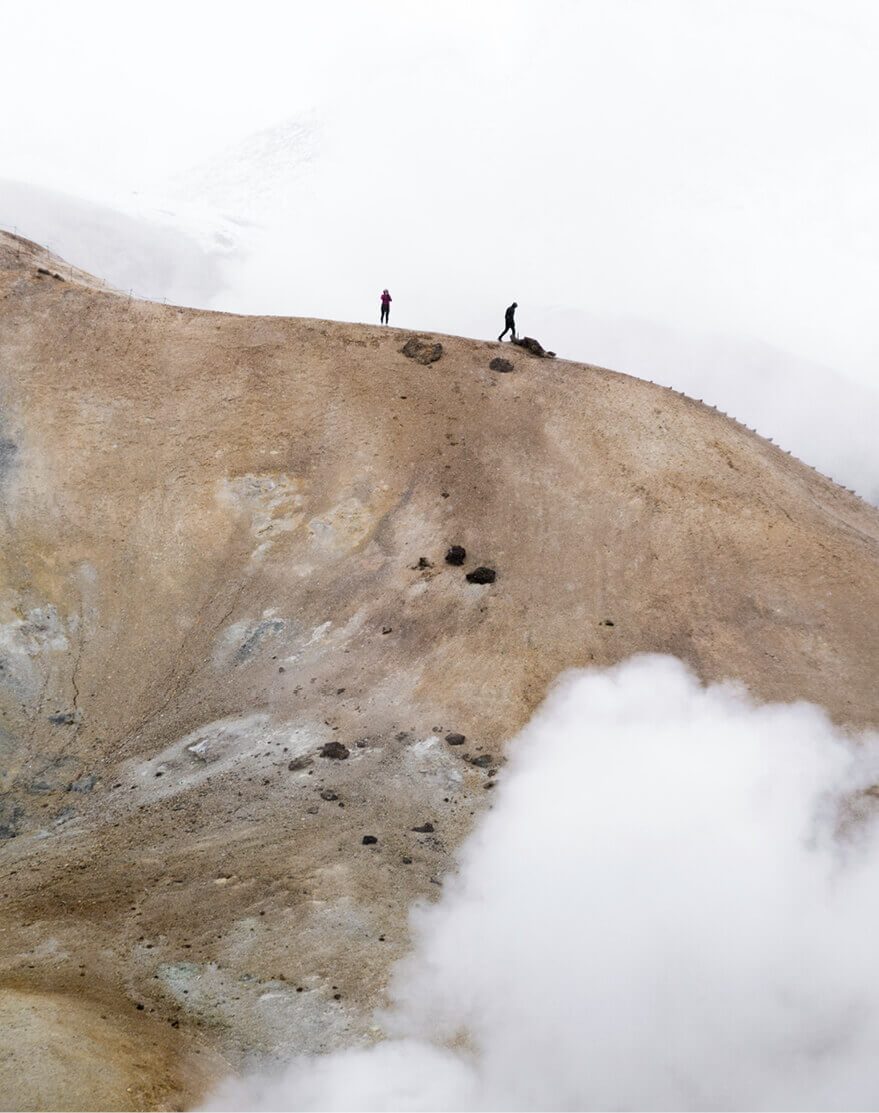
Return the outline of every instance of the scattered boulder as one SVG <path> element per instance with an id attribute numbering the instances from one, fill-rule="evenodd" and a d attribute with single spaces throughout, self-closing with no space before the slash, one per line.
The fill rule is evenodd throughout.
<path id="1" fill-rule="evenodd" d="M 312 758 L 308 756 L 301 756 L 290 761 L 288 765 L 288 770 L 293 771 L 302 770 L 312 764 Z"/>
<path id="2" fill-rule="evenodd" d="M 320 792 L 321 799 L 325 801 L 338 801 L 338 794 L 331 790 L 326 789 Z"/>
<path id="3" fill-rule="evenodd" d="M 514 366 L 512 362 L 502 357 L 496 357 L 490 361 L 489 368 L 494 371 L 502 373 L 508 373 L 514 371 Z"/>
<path id="4" fill-rule="evenodd" d="M 431 343 L 416 337 L 411 337 L 400 350 L 404 355 L 423 365 L 428 365 L 437 361 L 442 357 L 443 351 L 442 344 L 438 342 Z"/>
<path id="5" fill-rule="evenodd" d="M 424 556 L 420 557 L 416 567 L 418 570 L 422 570 L 429 569 L 433 568 L 433 564 Z"/>
<path id="6" fill-rule="evenodd" d="M 494 582 L 496 578 L 496 570 L 485 566 L 480 566 L 466 575 L 466 580 L 471 583 L 478 584 L 489 584 Z"/>
<path id="7" fill-rule="evenodd" d="M 555 352 L 545 350 L 542 346 L 536 339 L 529 337 L 522 337 L 520 338 L 514 338 L 512 342 L 516 345 L 525 349 L 535 356 L 543 358 L 555 358 Z"/>
<path id="8" fill-rule="evenodd" d="M 336 741 L 332 741 L 323 745 L 320 751 L 320 756 L 333 760 L 346 760 L 349 756 L 349 749 L 343 744 Z"/>
<path id="9" fill-rule="evenodd" d="M 445 556 L 446 563 L 455 566 L 462 566 L 466 558 L 466 551 L 464 547 L 457 544 L 450 546 Z"/>
<path id="10" fill-rule="evenodd" d="M 378 843 L 377 837 L 372 835 L 365 835 L 362 839 L 362 845 L 374 845 Z"/>
<path id="11" fill-rule="evenodd" d="M 492 765 L 493 759 L 490 754 L 482 754 L 468 759 L 471 765 L 480 768 L 487 768 Z"/>
<path id="12" fill-rule="evenodd" d="M 464 745 L 466 738 L 463 734 L 456 732 L 451 732 L 446 735 L 445 739 L 449 745 L 454 746 Z"/>
<path id="13" fill-rule="evenodd" d="M 427 822 L 420 826 L 413 827 L 412 830 L 417 833 L 430 833 L 434 832 L 434 827 L 431 822 Z"/>

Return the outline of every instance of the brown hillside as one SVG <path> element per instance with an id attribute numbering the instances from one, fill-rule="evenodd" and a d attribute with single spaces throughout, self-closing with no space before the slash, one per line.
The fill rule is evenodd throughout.
<path id="1" fill-rule="evenodd" d="M 0 1011 L 11 1052 L 0 1060 L 0 1091 L 12 1107 L 94 1107 L 159 1108 L 195 1100 L 219 1064 L 368 1041 L 389 965 L 407 948 L 406 910 L 415 896 L 434 896 L 454 850 L 490 797 L 505 742 L 526 720 L 561 670 L 612 663 L 637 652 L 675 653 L 705 679 L 738 678 L 760 699 L 817 701 L 841 724 L 879 727 L 875 663 L 879 632 L 879 516 L 875 510 L 720 413 L 671 391 L 596 367 L 538 359 L 506 345 L 512 374 L 488 370 L 501 345 L 440 335 L 443 358 L 426 367 L 400 354 L 408 332 L 315 320 L 237 317 L 129 300 L 10 235 L 0 236 L 0 460 L 3 488 L 0 617 L 0 878 Z M 482 564 L 498 571 L 493 585 L 469 584 L 464 575 Z M 463 568 L 443 562 L 451 543 L 468 550 Z M 345 761 L 319 756 L 330 741 L 348 749 Z M 39 1049 L 71 1036 L 57 1063 Z M 467 735 L 464 746 L 447 745 L 450 730 Z"/>

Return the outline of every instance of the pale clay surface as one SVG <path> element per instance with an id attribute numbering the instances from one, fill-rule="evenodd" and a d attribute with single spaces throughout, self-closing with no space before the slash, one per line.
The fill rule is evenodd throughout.
<path id="1" fill-rule="evenodd" d="M 851 727 L 878 726 L 879 514 L 734 421 L 674 392 L 594 367 L 534 359 L 513 348 L 514 373 L 490 372 L 499 344 L 442 336 L 443 359 L 425 368 L 400 354 L 407 332 L 312 320 L 237 317 L 132 301 L 14 237 L 0 234 L 0 481 L 3 485 L 0 609 L 0 866 L 4 898 L 0 905 L 0 1092 L 5 1108 L 180 1108 L 199 1099 L 212 1078 L 252 1062 L 370 1041 L 390 964 L 407 951 L 407 910 L 414 898 L 435 898 L 459 844 L 503 777 L 502 750 L 564 668 L 610 664 L 639 651 L 675 653 L 704 679 L 739 678 L 761 700 L 814 700 Z M 498 570 L 494 585 L 469 585 L 463 576 L 481 563 Z M 443 563 L 450 543 L 467 547 L 463 569 Z M 318 754 L 332 740 L 349 748 L 342 762 Z M 483 753 L 497 760 L 481 769 L 464 760 Z M 452 729 L 468 736 L 464 747 L 445 744 Z"/>

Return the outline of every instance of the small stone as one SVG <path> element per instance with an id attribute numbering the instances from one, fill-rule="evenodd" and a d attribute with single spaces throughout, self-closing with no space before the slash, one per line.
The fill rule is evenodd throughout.
<path id="1" fill-rule="evenodd" d="M 412 859 L 411 857 L 403 856 L 401 860 L 403 864 L 410 864 L 412 863 Z"/>
<path id="2" fill-rule="evenodd" d="M 383 627 L 381 632 L 384 635 L 390 634 L 392 632 L 392 628 L 390 627 Z"/>
<path id="3" fill-rule="evenodd" d="M 427 822 L 422 825 L 411 828 L 414 832 L 421 833 L 430 833 L 434 832 L 434 827 L 431 822 Z"/>
<path id="4" fill-rule="evenodd" d="M 514 371 L 514 366 L 512 362 L 504 358 L 499 357 L 491 360 L 489 364 L 489 368 L 494 371 L 502 373 L 508 373 Z"/>
<path id="5" fill-rule="evenodd" d="M 308 756 L 301 756 L 290 761 L 288 765 L 288 771 L 294 771 L 301 770 L 312 764 L 312 758 Z"/>
<path id="6" fill-rule="evenodd" d="M 466 558 L 466 551 L 464 547 L 456 544 L 451 546 L 446 553 L 445 558 L 446 563 L 455 566 L 462 566 Z"/>
<path id="7" fill-rule="evenodd" d="M 493 759 L 491 755 L 487 754 L 481 754 L 481 755 L 474 757 L 468 759 L 473 766 L 481 768 L 487 768 L 492 765 Z"/>
<path id="8" fill-rule="evenodd" d="M 496 578 L 496 570 L 485 566 L 480 566 L 465 576 L 466 580 L 471 583 L 483 585 L 484 584 L 490 584 L 494 582 Z"/>
<path id="9" fill-rule="evenodd" d="M 374 845 L 378 843 L 377 837 L 372 835 L 365 835 L 362 839 L 362 845 Z"/>
<path id="10" fill-rule="evenodd" d="M 326 789 L 320 792 L 321 798 L 326 801 L 334 801 L 338 800 L 338 794 L 331 790 Z"/>
<path id="11" fill-rule="evenodd" d="M 425 557 L 420 557 L 417 565 L 417 569 L 421 570 L 433 568 L 433 564 Z"/>
<path id="12" fill-rule="evenodd" d="M 446 735 L 445 739 L 449 745 L 454 746 L 464 745 L 466 738 L 464 735 L 457 732 L 451 732 Z"/>
<path id="13" fill-rule="evenodd" d="M 349 756 L 349 750 L 345 745 L 337 741 L 333 741 L 323 745 L 320 752 L 321 756 L 333 760 L 346 760 Z"/>

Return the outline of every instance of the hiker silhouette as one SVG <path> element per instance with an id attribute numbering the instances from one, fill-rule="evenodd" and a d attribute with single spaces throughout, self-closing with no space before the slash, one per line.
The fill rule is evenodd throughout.
<path id="1" fill-rule="evenodd" d="M 504 330 L 498 338 L 501 342 L 509 331 L 512 339 L 516 339 L 515 320 L 515 311 L 518 303 L 514 302 L 505 310 L 505 326 Z"/>
<path id="2" fill-rule="evenodd" d="M 381 298 L 381 310 L 380 323 L 388 323 L 389 319 L 389 310 L 392 299 L 387 289 L 384 289 Z"/>

